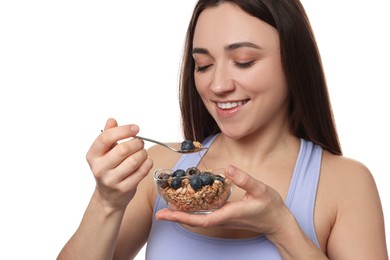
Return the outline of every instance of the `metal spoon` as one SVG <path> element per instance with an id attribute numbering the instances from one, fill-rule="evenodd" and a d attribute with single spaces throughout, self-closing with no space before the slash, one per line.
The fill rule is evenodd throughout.
<path id="1" fill-rule="evenodd" d="M 207 147 L 203 147 L 199 148 L 195 147 L 194 149 L 188 150 L 176 149 L 166 144 L 167 143 L 159 142 L 159 141 L 144 137 L 136 135 L 135 138 L 138 138 L 143 140 L 146 141 L 152 142 L 165 147 L 169 149 L 174 152 L 186 154 L 190 153 L 194 153 L 199 152 L 203 150 L 207 150 L 208 149 Z"/>

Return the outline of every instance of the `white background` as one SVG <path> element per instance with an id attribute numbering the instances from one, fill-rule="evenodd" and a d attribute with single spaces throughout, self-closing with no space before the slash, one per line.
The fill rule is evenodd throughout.
<path id="1" fill-rule="evenodd" d="M 94 180 L 85 160 L 85 155 L 92 141 L 99 133 L 108 117 L 115 117 L 120 124 L 138 123 L 143 135 L 167 141 L 181 141 L 177 95 L 179 65 L 185 32 L 195 0 L 159 1 L 95 1 L 79 0 L 57 1 L 31 0 L 0 1 L 0 242 L 0 259 L 53 259 L 78 226 L 94 187 Z M 345 156 L 360 160 L 369 167 L 376 180 L 382 200 L 386 221 L 389 226 L 390 200 L 386 176 L 390 173 L 389 158 L 389 78 L 390 43 L 388 37 L 389 15 L 384 0 L 361 1 L 357 0 L 304 0 L 303 3 L 311 20 L 322 56 L 337 125 Z M 137 259 L 144 259 L 143 250 Z"/>

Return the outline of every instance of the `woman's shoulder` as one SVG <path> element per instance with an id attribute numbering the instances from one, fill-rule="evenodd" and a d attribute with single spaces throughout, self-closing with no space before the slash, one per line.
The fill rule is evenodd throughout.
<path id="1" fill-rule="evenodd" d="M 336 212 L 340 213 L 340 209 L 344 210 L 348 209 L 353 210 L 348 214 L 353 214 L 354 207 L 350 205 L 360 205 L 364 207 L 370 204 L 376 204 L 379 199 L 377 188 L 373 175 L 367 166 L 363 163 L 357 160 L 343 156 L 334 155 L 324 150 L 321 169 L 321 173 L 318 194 L 328 205 L 333 205 Z"/>
<path id="2" fill-rule="evenodd" d="M 331 154 L 330 152 L 324 150 L 323 155 L 321 171 L 324 178 L 329 178 L 332 182 L 335 181 L 340 182 L 344 185 L 353 184 L 360 181 L 366 181 L 374 178 L 371 173 L 365 164 L 357 160 L 348 157 Z"/>

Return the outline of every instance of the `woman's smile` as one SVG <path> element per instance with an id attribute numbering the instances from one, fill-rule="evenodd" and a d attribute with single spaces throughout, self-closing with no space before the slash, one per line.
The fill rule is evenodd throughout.
<path id="1" fill-rule="evenodd" d="M 223 102 L 218 102 L 216 103 L 218 107 L 219 108 L 223 110 L 227 110 L 238 107 L 239 106 L 241 106 L 245 104 L 248 100 L 242 100 L 240 101 Z"/>
<path id="2" fill-rule="evenodd" d="M 243 99 L 245 100 L 234 101 L 216 102 L 216 110 L 219 117 L 224 118 L 231 117 L 237 114 L 242 108 L 249 100 L 250 99 Z"/>

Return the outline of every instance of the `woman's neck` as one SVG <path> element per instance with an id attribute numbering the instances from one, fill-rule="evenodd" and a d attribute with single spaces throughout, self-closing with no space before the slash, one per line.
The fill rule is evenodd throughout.
<path id="1" fill-rule="evenodd" d="M 212 145 L 212 147 L 208 153 L 210 153 L 207 160 L 209 164 L 222 164 L 227 163 L 236 165 L 243 169 L 251 169 L 258 168 L 262 165 L 277 162 L 281 160 L 287 160 L 287 158 L 296 159 L 296 156 L 299 150 L 300 142 L 299 138 L 294 136 L 285 128 L 280 128 L 276 131 L 256 132 L 238 139 L 232 138 L 221 133 L 216 139 Z"/>

